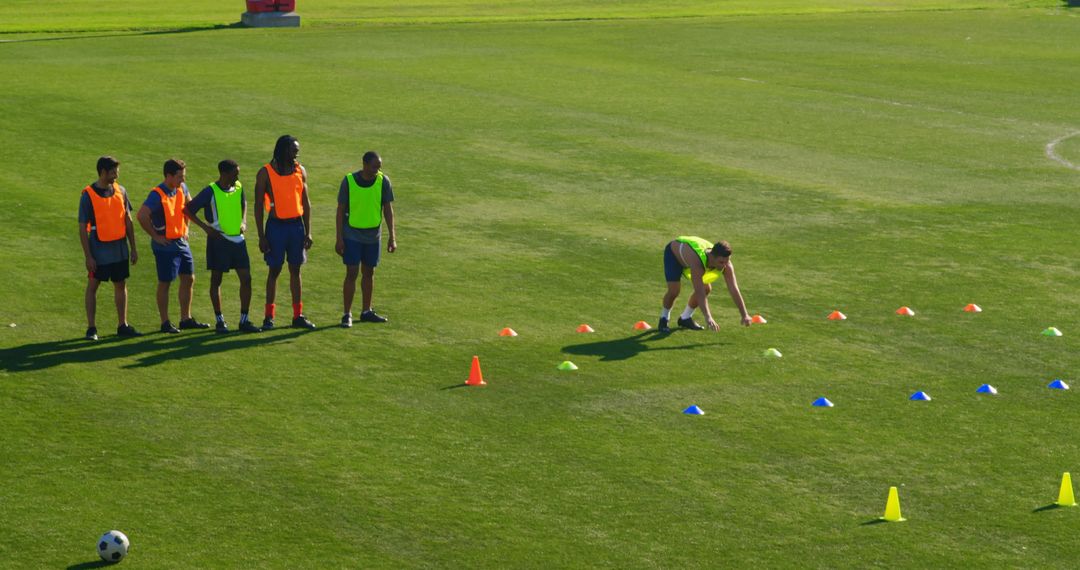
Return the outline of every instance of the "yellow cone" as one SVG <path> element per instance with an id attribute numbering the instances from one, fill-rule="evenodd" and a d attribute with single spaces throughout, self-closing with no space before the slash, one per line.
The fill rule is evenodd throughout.
<path id="1" fill-rule="evenodd" d="M 1069 472 L 1065 472 L 1063 475 L 1059 493 L 1059 497 L 1056 504 L 1062 507 L 1073 507 L 1077 506 L 1077 502 L 1075 501 L 1073 489 L 1071 481 L 1071 477 Z"/>
<path id="2" fill-rule="evenodd" d="M 901 522 L 907 520 L 901 517 L 901 513 L 897 487 L 894 486 L 890 488 L 884 515 L 881 519 L 887 522 Z"/>

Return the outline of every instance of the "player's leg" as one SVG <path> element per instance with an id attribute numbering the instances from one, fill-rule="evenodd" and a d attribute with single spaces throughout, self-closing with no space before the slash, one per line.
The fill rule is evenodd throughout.
<path id="1" fill-rule="evenodd" d="M 127 315 L 128 317 L 128 297 L 127 293 L 126 280 L 113 281 L 114 295 L 114 303 L 117 311 L 118 323 L 118 328 L 128 324 Z"/>
<path id="2" fill-rule="evenodd" d="M 296 328 L 314 329 L 315 325 L 303 315 L 302 290 L 302 278 L 301 271 L 302 265 L 289 262 L 290 283 L 290 287 L 293 303 L 293 317 L 292 326 Z"/>
<path id="3" fill-rule="evenodd" d="M 250 273 L 250 269 L 238 269 L 236 271 L 239 282 L 240 311 L 242 316 L 242 320 L 247 320 L 246 317 L 249 313 L 251 300 L 253 292 L 252 287 L 252 278 Z"/>
<path id="4" fill-rule="evenodd" d="M 676 299 L 679 295 L 681 290 L 681 281 L 683 268 L 676 258 L 671 248 L 673 242 L 669 242 L 664 248 L 663 259 L 665 280 L 667 285 L 667 289 L 662 301 L 662 309 L 658 327 L 659 332 L 671 332 L 668 323 L 670 317 L 670 313 Z"/>
<path id="5" fill-rule="evenodd" d="M 180 285 L 178 292 L 181 312 L 180 329 L 204 329 L 209 328 L 209 324 L 197 321 L 192 314 L 192 304 L 195 278 L 194 273 L 194 260 L 190 249 L 180 251 L 180 260 L 179 275 Z"/>
<path id="6" fill-rule="evenodd" d="M 699 300 L 697 294 L 691 294 L 686 308 L 680 316 L 678 323 L 679 327 L 694 330 L 704 330 L 703 326 L 695 322 L 692 317 L 694 312 L 699 305 Z M 712 288 L 710 284 L 704 284 L 706 297 L 710 293 Z"/>
<path id="7" fill-rule="evenodd" d="M 124 277 L 113 281 L 114 291 L 114 300 L 117 310 L 118 320 L 117 335 L 123 337 L 136 337 L 141 335 L 128 321 L 128 293 L 126 283 L 128 272 L 127 261 L 122 261 L 123 266 L 119 273 L 113 277 Z"/>
<path id="8" fill-rule="evenodd" d="M 285 225 L 272 217 L 266 224 L 266 237 L 270 248 L 263 256 L 268 268 L 266 283 L 265 311 L 262 329 L 267 330 L 274 328 L 274 319 L 276 315 L 276 299 L 277 283 L 285 262 L 286 252 L 286 240 Z"/>
<path id="9" fill-rule="evenodd" d="M 348 328 L 352 326 L 351 309 L 355 296 L 357 278 L 360 272 L 360 267 L 357 259 L 357 264 L 346 265 L 346 271 L 343 283 L 343 306 L 344 310 L 341 322 L 341 327 Z"/>
<path id="10" fill-rule="evenodd" d="M 100 283 L 91 272 L 88 276 L 87 285 L 85 291 L 85 306 L 88 326 L 85 337 L 89 340 L 97 340 L 96 317 L 96 296 Z"/>
<path id="11" fill-rule="evenodd" d="M 297 305 L 302 302 L 302 277 L 301 273 L 302 265 L 290 263 L 288 266 L 289 270 L 289 281 L 292 304 Z M 302 313 L 302 306 L 298 312 L 298 313 Z"/>
<path id="12" fill-rule="evenodd" d="M 249 321 L 249 314 L 251 299 L 253 294 L 252 289 L 252 279 L 249 266 L 244 268 L 237 268 L 236 272 L 240 282 L 240 289 L 239 293 L 240 299 L 240 311 L 241 309 L 239 329 L 243 332 L 258 332 L 261 330 Z"/>
<path id="13" fill-rule="evenodd" d="M 224 272 L 216 269 L 211 271 L 209 293 L 212 306 L 215 316 L 215 333 L 222 334 L 229 332 L 222 310 L 221 299 L 221 286 L 223 279 Z"/>
<path id="14" fill-rule="evenodd" d="M 170 281 L 162 281 L 158 280 L 156 291 L 156 302 L 161 323 L 161 328 L 162 332 L 167 332 L 171 333 L 175 329 L 177 333 L 179 331 L 172 326 L 168 316 L 169 294 L 171 283 Z"/>
<path id="15" fill-rule="evenodd" d="M 382 323 L 387 322 L 388 318 L 378 315 L 372 308 L 374 272 L 379 263 L 381 251 L 381 242 L 369 244 L 362 244 L 361 249 L 361 263 L 360 267 L 361 275 L 362 307 L 361 320 L 365 322 Z"/>
<path id="16" fill-rule="evenodd" d="M 371 311 L 373 294 L 373 277 L 375 268 L 365 264 L 360 266 L 361 272 L 362 312 L 367 312 Z"/>
<path id="17" fill-rule="evenodd" d="M 193 274 L 182 274 L 179 276 L 178 299 L 180 306 L 180 320 L 182 324 L 191 320 L 191 309 L 194 280 Z"/>
<path id="18" fill-rule="evenodd" d="M 209 295 L 214 313 L 218 317 L 222 317 L 221 296 L 221 286 L 223 279 L 223 272 L 219 270 L 212 270 L 211 273 L 209 289 Z"/>

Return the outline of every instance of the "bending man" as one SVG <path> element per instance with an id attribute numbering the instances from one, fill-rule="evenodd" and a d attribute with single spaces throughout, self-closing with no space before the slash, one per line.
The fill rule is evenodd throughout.
<path id="1" fill-rule="evenodd" d="M 708 304 L 707 297 L 712 290 L 711 283 L 722 275 L 732 298 L 741 315 L 741 324 L 749 326 L 751 321 L 736 280 L 735 271 L 730 259 L 732 252 L 731 246 L 724 240 L 714 244 L 695 236 L 681 236 L 665 245 L 664 254 L 664 270 L 667 283 L 658 330 L 664 333 L 671 331 L 668 323 L 672 307 L 681 290 L 681 278 L 688 276 L 695 290 L 678 321 L 679 327 L 694 330 L 702 330 L 706 328 L 693 321 L 692 316 L 697 307 L 701 308 L 710 329 L 718 330 L 719 326 L 714 319 Z"/>

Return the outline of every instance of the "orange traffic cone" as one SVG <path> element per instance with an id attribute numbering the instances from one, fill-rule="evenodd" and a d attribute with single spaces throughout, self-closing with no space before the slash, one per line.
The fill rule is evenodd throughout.
<path id="1" fill-rule="evenodd" d="M 754 315 L 751 320 L 752 324 L 764 324 L 768 321 L 759 314 L 758 315 Z"/>
<path id="2" fill-rule="evenodd" d="M 975 304 L 969 304 L 965 306 L 963 310 L 966 312 L 982 312 L 982 308 Z"/>
<path id="3" fill-rule="evenodd" d="M 914 316 L 914 311 L 907 306 L 903 306 L 896 310 L 896 314 L 903 316 Z"/>
<path id="4" fill-rule="evenodd" d="M 836 310 L 829 314 L 828 319 L 831 320 L 846 320 L 846 315 Z"/>
<path id="5" fill-rule="evenodd" d="M 646 331 L 652 328 L 647 322 L 643 321 L 638 321 L 634 326 L 634 330 L 642 330 Z"/>
<path id="6" fill-rule="evenodd" d="M 581 333 L 591 333 L 595 332 L 594 329 L 587 324 L 581 324 L 576 330 L 576 332 Z"/>
<path id="7" fill-rule="evenodd" d="M 478 356 L 474 355 L 468 380 L 464 383 L 468 386 L 482 386 L 487 383 L 483 380 Z"/>
<path id="8" fill-rule="evenodd" d="M 515 337 L 519 334 L 511 328 L 507 327 L 500 331 L 499 336 L 508 337 Z"/>

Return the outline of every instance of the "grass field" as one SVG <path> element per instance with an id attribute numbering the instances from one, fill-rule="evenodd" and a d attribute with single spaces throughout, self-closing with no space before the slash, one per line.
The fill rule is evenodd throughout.
<path id="1" fill-rule="evenodd" d="M 8 0 L 0 5 L 0 142 L 7 157 L 0 166 L 0 325 L 0 365 L 0 567 L 90 568 L 95 538 L 112 527 L 125 531 L 134 545 L 126 566 L 150 568 L 521 567 L 1073 567 L 1080 509 L 1050 509 L 1063 471 L 1080 472 L 1076 394 L 1045 388 L 1054 377 L 1073 383 L 1080 365 L 1080 194 L 1080 139 L 1079 12 L 1061 1 L 939 1 L 525 2 L 299 2 L 306 26 L 298 30 L 233 29 L 243 4 L 195 0 L 181 12 L 130 0 L 97 11 L 89 2 Z M 117 341 L 108 291 L 99 294 L 99 343 L 84 342 L 83 269 L 75 222 L 79 190 L 92 180 L 98 155 L 121 159 L 120 180 L 139 204 L 171 155 L 186 159 L 193 190 L 211 182 L 218 159 L 235 158 L 247 189 L 283 132 L 298 137 L 312 190 L 314 245 L 305 273 L 305 308 L 318 330 L 220 336 L 205 332 Z M 374 303 L 392 322 L 340 330 L 342 264 L 333 251 L 336 186 L 367 149 L 378 149 L 395 187 L 400 251 L 382 258 Z M 663 288 L 661 247 L 680 233 L 730 240 L 746 304 L 770 323 L 745 330 L 723 291 L 711 297 L 720 333 L 636 334 L 635 320 L 656 321 Z M 131 322 L 146 332 L 157 328 L 152 257 L 142 231 L 130 285 Z M 210 320 L 203 237 L 195 227 L 196 317 Z M 878 525 L 889 486 L 898 486 L 907 523 Z M 487 387 L 462 389 L 473 354 L 480 355 Z M 230 274 L 223 290 L 227 318 L 237 323 L 236 281 Z M 254 254 L 255 306 L 261 304 L 266 269 Z M 1000 389 L 997 398 L 974 393 L 984 381 Z M 568 358 L 581 368 L 567 375 L 554 367 Z M 809 407 L 821 395 L 837 403 L 831 410 Z M 906 400 L 916 389 L 931 393 L 931 403 Z M 693 403 L 708 412 L 699 418 L 680 414 Z M 824 320 L 833 308 L 849 315 L 843 323 Z M 769 346 L 784 352 L 780 361 L 761 357 Z M 960 312 L 971 301 L 985 308 L 977 316 Z M 1049 325 L 1065 332 L 1059 339 L 1038 334 Z M 903 304 L 917 311 L 913 319 L 892 313 Z M 585 321 L 596 334 L 573 333 Z M 520 337 L 496 336 L 507 325 Z"/>

